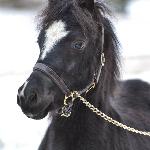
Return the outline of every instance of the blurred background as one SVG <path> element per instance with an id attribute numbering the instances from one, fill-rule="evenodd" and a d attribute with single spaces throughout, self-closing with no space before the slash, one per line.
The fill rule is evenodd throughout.
<path id="1" fill-rule="evenodd" d="M 48 125 L 48 117 L 40 121 L 37 121 L 29 119 L 21 112 L 20 108 L 16 105 L 17 90 L 20 85 L 25 81 L 30 74 L 39 54 L 39 50 L 36 42 L 38 33 L 36 26 L 38 21 L 37 17 L 38 14 L 46 4 L 46 1 L 38 0 L 0 0 L 0 121 L 0 150 L 36 150 L 43 136 Z M 116 32 L 121 44 L 122 64 L 122 70 L 121 68 L 122 75 L 122 79 L 127 79 L 138 78 L 150 82 L 150 46 L 149 42 L 150 28 L 150 16 L 149 18 L 150 10 L 150 0 L 104 0 L 112 10 L 114 15 L 112 19 L 116 29 Z"/>

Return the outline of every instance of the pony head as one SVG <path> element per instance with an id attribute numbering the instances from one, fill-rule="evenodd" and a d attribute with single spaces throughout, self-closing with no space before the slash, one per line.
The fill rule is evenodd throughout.
<path id="1" fill-rule="evenodd" d="M 38 42 L 40 50 L 39 59 L 38 57 L 37 63 L 43 64 L 51 68 L 64 82 L 71 91 L 81 91 L 90 84 L 93 80 L 101 63 L 101 53 L 104 52 L 106 61 L 105 65 L 102 72 L 101 78 L 97 83 L 95 91 L 97 90 L 102 93 L 103 97 L 107 96 L 111 91 L 115 82 L 118 72 L 117 62 L 118 60 L 117 53 L 118 43 L 112 28 L 111 22 L 107 18 L 104 12 L 105 6 L 101 3 L 94 2 L 93 0 L 59 0 L 55 1 L 53 0 L 49 0 L 47 8 L 43 11 L 39 37 L 38 38 Z M 64 94 L 58 85 L 49 77 L 42 72 L 34 69 L 30 76 L 24 84 L 19 88 L 18 93 L 18 99 L 17 101 L 23 112 L 30 118 L 37 119 L 41 119 L 45 117 L 48 113 L 48 112 L 52 115 L 57 115 L 60 109 L 63 105 L 64 99 Z"/>

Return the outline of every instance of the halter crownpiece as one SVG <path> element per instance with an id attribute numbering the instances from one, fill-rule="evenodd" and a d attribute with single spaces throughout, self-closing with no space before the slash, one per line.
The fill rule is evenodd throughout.
<path id="1" fill-rule="evenodd" d="M 103 25 L 101 25 L 102 29 L 101 33 L 102 31 L 101 44 L 101 54 L 100 59 L 101 63 L 100 61 L 101 64 L 98 69 L 96 80 L 97 85 L 98 84 L 100 77 L 103 66 L 104 68 L 105 63 L 106 59 L 105 61 L 104 47 L 104 40 L 105 36 L 104 38 L 105 32 L 104 34 L 104 29 Z"/>

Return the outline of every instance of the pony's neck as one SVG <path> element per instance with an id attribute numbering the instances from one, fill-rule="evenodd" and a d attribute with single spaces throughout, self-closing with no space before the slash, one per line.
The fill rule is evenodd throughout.
<path id="1" fill-rule="evenodd" d="M 104 126 L 105 122 L 100 118 L 98 118 L 96 114 L 92 112 L 92 111 L 79 101 L 75 101 L 72 112 L 72 114 L 69 118 L 65 118 L 58 116 L 53 118 L 52 122 L 48 130 L 39 150 L 61 150 L 81 150 L 85 149 L 88 150 L 96 150 L 102 146 L 103 142 L 100 137 L 103 137 L 104 132 Z M 90 102 L 96 106 L 96 107 L 101 108 L 100 105 L 101 105 L 105 105 L 101 103 L 97 103 L 95 97 L 97 94 L 97 92 L 90 94 L 87 98 Z M 100 94 L 99 96 L 99 100 L 102 98 Z M 104 110 L 104 106 L 103 107 Z"/>

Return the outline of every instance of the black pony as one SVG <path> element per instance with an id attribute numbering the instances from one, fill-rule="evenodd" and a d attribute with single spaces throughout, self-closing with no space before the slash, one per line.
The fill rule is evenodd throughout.
<path id="1" fill-rule="evenodd" d="M 42 14 L 42 20 L 38 42 L 40 49 L 40 55 L 38 60 L 31 75 L 28 79 L 18 91 L 18 103 L 22 110 L 29 118 L 36 119 L 42 119 L 49 113 L 52 118 L 52 121 L 38 150 L 150 150 L 150 133 L 146 132 L 141 132 L 138 130 L 146 131 L 150 131 L 150 85 L 142 81 L 138 80 L 119 81 L 119 59 L 118 42 L 111 23 L 108 18 L 109 10 L 100 2 L 95 2 L 92 0 L 49 0 L 48 6 Z"/>

